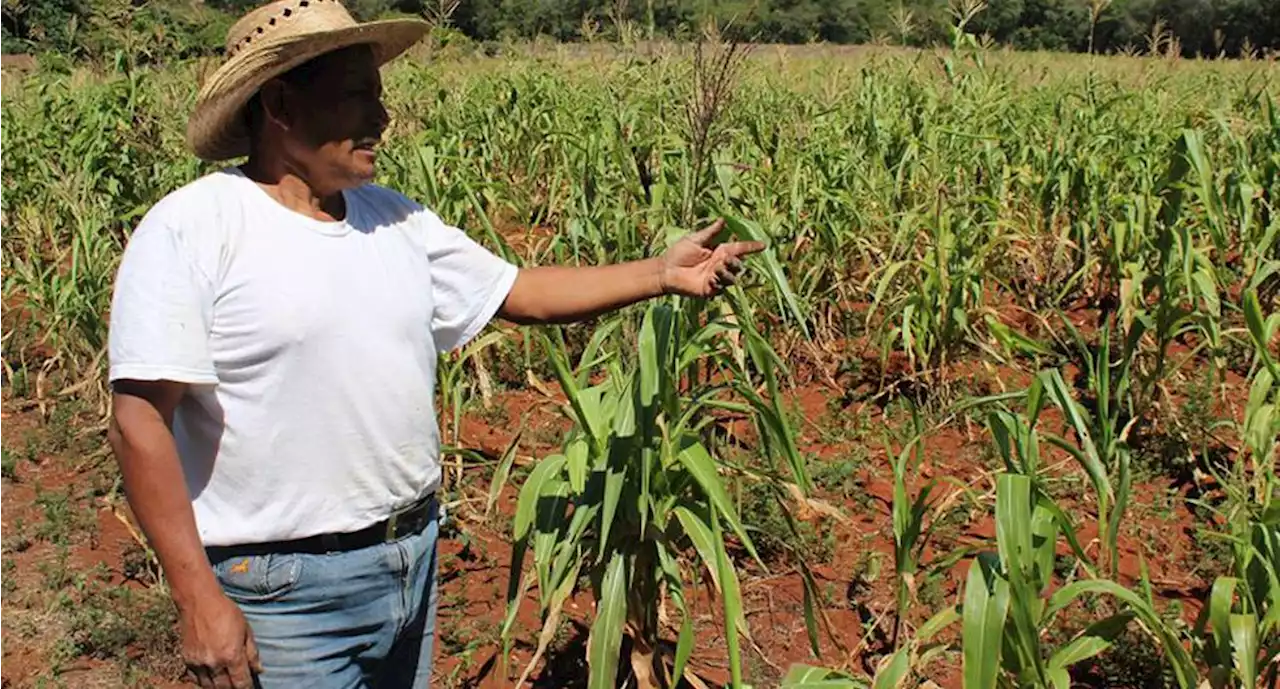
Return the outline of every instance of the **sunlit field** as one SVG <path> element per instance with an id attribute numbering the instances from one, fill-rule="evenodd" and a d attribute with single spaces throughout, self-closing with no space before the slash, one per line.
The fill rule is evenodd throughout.
<path id="1" fill-rule="evenodd" d="M 496 322 L 461 352 L 441 357 L 439 377 L 446 507 L 436 686 L 542 686 L 965 687 L 1271 687 L 1280 671 L 1280 481 L 1276 474 L 1280 392 L 1280 71 L 1274 62 L 1019 53 L 985 48 L 960 33 L 951 49 L 646 43 L 603 45 L 422 46 L 383 72 L 393 123 L 381 152 L 379 182 L 415 198 L 495 251 L 523 265 L 612 262 L 655 255 L 684 233 L 724 216 L 728 235 L 767 241 L 739 284 L 715 302 L 668 297 L 580 325 L 529 329 Z M 210 170 L 183 149 L 183 131 L 204 63 L 160 69 L 6 73 L 3 84 L 4 676 L 5 686 L 178 686 L 182 680 L 173 614 L 155 560 L 133 525 L 106 441 L 105 341 L 114 273 L 131 228 L 160 197 Z"/>

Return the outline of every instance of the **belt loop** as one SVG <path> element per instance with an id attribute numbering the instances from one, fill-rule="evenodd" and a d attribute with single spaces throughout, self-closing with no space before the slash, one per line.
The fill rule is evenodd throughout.
<path id="1" fill-rule="evenodd" d="M 397 539 L 397 527 L 400 517 L 399 513 L 393 513 L 386 522 L 386 530 L 384 534 L 384 542 L 390 542 Z"/>

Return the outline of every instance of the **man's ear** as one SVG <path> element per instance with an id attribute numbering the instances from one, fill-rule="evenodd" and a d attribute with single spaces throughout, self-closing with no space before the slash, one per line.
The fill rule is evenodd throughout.
<path id="1" fill-rule="evenodd" d="M 264 121 L 272 123 L 279 128 L 287 130 L 291 128 L 292 117 L 288 105 L 289 100 L 286 85 L 278 79 L 272 79 L 262 86 L 259 93 Z"/>

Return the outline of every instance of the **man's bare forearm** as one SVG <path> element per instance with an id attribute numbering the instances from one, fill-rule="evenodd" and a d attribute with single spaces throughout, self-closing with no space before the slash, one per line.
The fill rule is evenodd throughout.
<path id="1" fill-rule="evenodd" d="M 611 265 L 585 267 L 551 266 L 522 269 L 499 315 L 505 319 L 520 324 L 575 322 L 663 294 L 662 273 L 662 259 L 655 258 Z"/>
<path id="2" fill-rule="evenodd" d="M 199 537 L 182 470 L 171 431 L 165 420 L 152 404 L 141 398 L 128 395 L 116 395 L 110 438 L 122 475 L 129 504 L 148 540 L 156 552 L 169 584 L 175 604 L 181 609 L 188 607 L 201 596 L 220 591 Z"/>

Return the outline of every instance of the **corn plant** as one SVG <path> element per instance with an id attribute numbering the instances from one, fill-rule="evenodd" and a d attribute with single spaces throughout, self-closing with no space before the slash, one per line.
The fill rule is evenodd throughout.
<path id="1" fill-rule="evenodd" d="M 911 493 L 907 484 L 908 477 L 919 474 L 926 429 L 918 409 L 911 406 L 913 424 L 912 435 L 897 455 L 890 452 L 893 476 L 892 527 L 896 581 L 895 586 L 896 613 L 891 638 L 893 648 L 900 649 L 903 622 L 914 603 L 921 567 L 925 564 L 925 577 L 940 569 L 945 569 L 968 554 L 968 548 L 959 547 L 930 563 L 921 563 L 921 556 L 932 534 L 938 512 L 950 504 L 955 496 L 968 494 L 968 488 L 950 477 L 932 478 Z M 958 484 L 951 497 L 939 499 L 933 497 L 935 488 L 942 482 Z M 932 635 L 918 631 L 915 637 L 917 642 Z"/>
<path id="2" fill-rule="evenodd" d="M 759 559 L 702 432 L 712 420 L 709 405 L 719 386 L 701 381 L 695 370 L 717 351 L 717 342 L 734 328 L 722 319 L 696 324 L 679 302 L 650 305 L 644 312 L 633 364 L 625 365 L 618 358 L 588 350 L 574 372 L 554 337 L 544 339 L 576 425 L 559 454 L 543 459 L 520 490 L 514 527 L 513 582 L 517 581 L 526 550 L 531 548 L 544 625 L 539 642 L 539 657 L 556 629 L 561 607 L 583 574 L 591 581 L 597 607 L 588 647 L 591 687 L 613 687 L 623 633 L 632 639 L 630 670 L 640 686 L 667 685 L 684 674 L 693 646 L 692 617 L 684 594 L 689 582 L 707 572 L 724 604 L 725 632 L 734 684 L 741 685 L 740 636 L 748 633 L 741 605 L 737 571 L 723 536 L 730 533 L 748 554 Z M 672 663 L 656 662 L 660 612 L 669 603 L 682 615 L 681 630 Z M 605 380 L 595 385 L 585 384 L 595 356 L 607 358 Z M 682 555 L 689 546 L 698 557 L 694 566 L 682 561 Z M 518 601 L 514 597 L 504 632 L 509 633 Z"/>
<path id="3" fill-rule="evenodd" d="M 480 399 L 487 404 L 492 393 L 491 389 L 492 383 L 487 372 L 480 363 L 474 363 L 471 372 L 475 382 L 465 378 L 468 363 L 481 361 L 485 350 L 504 340 L 506 335 L 498 330 L 486 334 L 469 343 L 459 352 L 442 353 L 438 357 L 437 375 L 440 392 L 440 403 L 438 413 L 442 421 L 442 440 L 448 448 L 456 448 L 459 444 L 462 418 L 468 401 L 475 399 L 476 395 L 470 394 L 478 390 Z M 446 469 L 442 482 L 445 488 L 460 485 L 462 477 L 462 463 L 460 454 L 456 454 L 452 482 Z M 448 451 L 442 453 L 442 463 L 447 463 Z"/>
<path id="4" fill-rule="evenodd" d="M 1105 650 L 1133 619 L 1139 620 L 1164 651 L 1180 687 L 1195 687 L 1196 667 L 1177 636 L 1159 616 L 1148 600 L 1114 582 L 1102 579 L 1088 579 L 1071 583 L 1046 596 L 1051 581 L 1057 536 L 1056 517 L 1035 498 L 1032 478 L 1007 472 L 996 477 L 996 505 L 997 555 L 984 554 L 973 560 L 964 589 L 962 631 L 964 688 L 975 689 L 1009 686 L 1066 689 L 1071 686 L 1068 668 Z M 1112 597 L 1120 607 L 1120 611 L 1088 626 L 1059 648 L 1046 648 L 1043 632 L 1053 625 L 1061 612 L 1081 597 L 1100 595 Z"/>
<path id="5" fill-rule="evenodd" d="M 1086 349 L 1083 357 L 1088 389 L 1092 394 L 1095 409 L 1091 414 L 1073 395 L 1058 371 L 1053 371 L 1043 383 L 1047 396 L 1063 414 L 1066 426 L 1075 436 L 1074 442 L 1052 433 L 1045 435 L 1050 442 L 1064 450 L 1080 464 L 1092 484 L 1097 504 L 1099 537 L 1106 558 L 1098 558 L 1107 564 L 1108 572 L 1114 577 L 1118 567 L 1118 539 L 1123 517 L 1129 502 L 1132 478 L 1130 449 L 1128 435 L 1139 416 L 1125 417 L 1120 403 L 1131 384 L 1131 365 L 1137 340 L 1126 339 L 1124 350 L 1117 363 L 1113 361 L 1109 326 L 1100 331 L 1097 352 L 1091 356 Z"/>
<path id="6" fill-rule="evenodd" d="M 998 456 L 1002 460 L 1005 472 L 1026 477 L 1030 482 L 1036 508 L 1052 517 L 1052 528 L 1065 539 L 1086 573 L 1094 577 L 1095 571 L 1078 539 L 1075 523 L 1051 497 L 1041 462 L 1041 432 L 1038 427 L 1040 416 L 1053 389 L 1056 395 L 1065 395 L 1065 385 L 1058 371 L 1041 371 L 1026 391 L 1012 397 L 1024 397 L 1026 408 L 1022 413 L 1015 413 L 1001 403 L 987 414 L 987 425 Z M 1085 473 L 1090 476 L 1100 508 L 1100 519 L 1105 519 L 1106 506 L 1112 498 L 1111 482 L 1100 462 L 1093 460 L 1087 453 L 1072 453 Z"/>
<path id="7" fill-rule="evenodd" d="M 996 476 L 996 553 L 984 552 L 972 559 L 959 605 L 943 609 L 921 628 L 917 637 L 887 660 L 876 677 L 877 686 L 898 687 L 912 672 L 920 672 L 930 660 L 951 646 L 931 641 L 943 629 L 955 623 L 961 624 L 959 645 L 964 689 L 1024 688 L 1067 689 L 1072 686 L 1069 671 L 1072 666 L 1106 651 L 1129 624 L 1139 622 L 1165 654 L 1179 687 L 1196 687 L 1197 667 L 1175 631 L 1159 616 L 1150 595 L 1142 596 L 1108 579 L 1091 578 L 1070 582 L 1050 593 L 1062 513 L 1036 487 L 1035 477 L 1007 471 Z M 1047 643 L 1046 633 L 1060 625 L 1063 612 L 1081 599 L 1103 596 L 1113 599 L 1117 611 L 1075 633 L 1067 643 L 1054 647 Z"/>
<path id="8" fill-rule="evenodd" d="M 917 224 L 922 220 L 910 213 L 903 217 L 901 232 L 895 240 L 895 252 L 904 251 L 908 257 L 888 263 L 878 274 L 872 306 L 867 315 L 868 324 L 881 307 L 886 311 L 883 322 L 882 360 L 887 358 L 889 347 L 896 345 L 907 355 L 913 370 L 931 382 L 943 380 L 946 367 L 963 346 L 975 339 L 974 326 L 982 315 L 984 277 L 989 271 L 989 258 L 1000 247 L 1000 238 L 969 218 L 960 216 L 938 197 L 933 215 L 928 222 L 928 234 L 919 233 Z M 891 294 L 889 290 L 899 276 L 905 277 L 906 287 Z"/>
<path id="9" fill-rule="evenodd" d="M 1276 473 L 1276 445 L 1280 430 L 1280 370 L 1267 347 L 1280 329 L 1280 313 L 1264 318 L 1255 292 L 1246 292 L 1243 305 L 1247 326 L 1255 346 L 1255 369 L 1239 432 L 1244 456 L 1234 464 L 1231 476 L 1215 475 L 1227 494 L 1222 508 L 1209 507 L 1223 516 L 1229 530 L 1220 536 L 1232 545 L 1232 573 L 1216 578 L 1197 628 L 1212 687 L 1247 686 L 1273 686 L 1280 677 L 1280 479 Z"/>
<path id="10" fill-rule="evenodd" d="M 935 636 L 960 620 L 960 606 L 948 606 L 937 613 L 917 629 L 912 639 L 898 650 L 880 661 L 870 683 L 842 671 L 803 664 L 793 664 L 780 683 L 780 689 L 896 689 L 908 685 L 907 681 L 913 674 L 925 676 L 929 664 L 949 650 L 949 643 L 934 641 Z"/>

